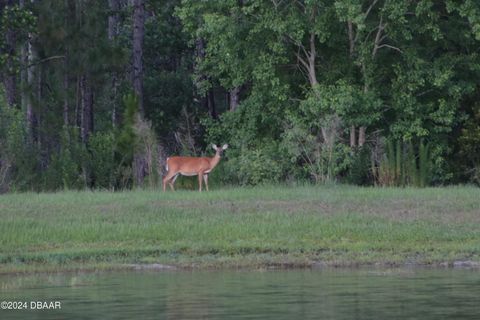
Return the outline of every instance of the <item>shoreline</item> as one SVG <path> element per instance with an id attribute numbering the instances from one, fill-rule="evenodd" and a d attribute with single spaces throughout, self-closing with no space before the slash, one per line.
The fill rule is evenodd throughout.
<path id="1" fill-rule="evenodd" d="M 405 261 L 406 262 L 368 262 L 360 263 L 357 261 L 323 261 L 297 262 L 293 261 L 261 262 L 255 264 L 235 263 L 231 260 L 228 264 L 224 262 L 217 264 L 211 261 L 207 263 L 198 261 L 189 263 L 176 263 L 172 262 L 168 263 L 159 262 L 145 263 L 74 263 L 68 265 L 42 264 L 41 265 L 33 264 L 14 265 L 8 264 L 0 266 L 0 276 L 17 275 L 52 274 L 77 273 L 116 272 L 181 272 L 204 271 L 229 271 L 233 270 L 250 271 L 280 270 L 284 271 L 293 270 L 354 269 L 377 269 L 402 268 L 422 269 L 426 268 L 430 269 L 480 269 L 480 261 L 470 260 L 455 260 L 453 261 L 433 262 L 433 263 Z"/>

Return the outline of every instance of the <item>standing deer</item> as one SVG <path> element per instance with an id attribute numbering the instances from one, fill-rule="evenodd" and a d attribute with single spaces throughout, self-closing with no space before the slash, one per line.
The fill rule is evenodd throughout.
<path id="1" fill-rule="evenodd" d="M 213 144 L 212 146 L 216 153 L 214 157 L 182 157 L 176 156 L 167 158 L 166 165 L 167 172 L 163 180 L 163 190 L 165 193 L 167 182 L 174 192 L 174 183 L 179 174 L 186 176 L 193 176 L 198 175 L 199 187 L 199 191 L 202 192 L 202 176 L 205 183 L 206 189 L 208 192 L 208 175 L 219 162 L 223 151 L 228 148 L 228 144 L 225 144 L 220 148 Z"/>

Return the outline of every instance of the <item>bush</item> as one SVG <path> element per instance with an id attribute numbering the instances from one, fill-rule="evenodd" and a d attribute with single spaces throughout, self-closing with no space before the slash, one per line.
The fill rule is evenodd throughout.
<path id="1" fill-rule="evenodd" d="M 316 121 L 314 126 L 313 121 L 295 116 L 290 116 L 288 120 L 289 122 L 284 133 L 282 143 L 290 160 L 292 166 L 299 167 L 302 172 L 312 179 L 316 183 L 327 183 L 335 181 L 337 177 L 347 170 L 350 164 L 350 147 L 336 141 L 341 124 L 339 118 L 334 115 Z M 315 126 L 322 126 L 322 128 L 316 128 Z"/>
<path id="2" fill-rule="evenodd" d="M 461 134 L 458 140 L 459 144 L 458 160 L 459 174 L 462 180 L 480 185 L 480 107 L 478 107 L 479 111 L 466 122 L 464 128 L 462 128 Z"/>
<path id="3" fill-rule="evenodd" d="M 11 190 L 31 190 L 36 187 L 35 183 L 39 180 L 36 171 L 38 158 L 32 144 L 28 143 L 26 125 L 22 112 L 14 108 L 7 107 L 3 99 L 0 99 L 0 192 L 5 192 Z"/>
<path id="4" fill-rule="evenodd" d="M 350 157 L 351 157 L 349 162 L 350 164 L 349 168 L 345 177 L 345 182 L 356 185 L 369 185 L 373 184 L 373 178 L 371 169 L 371 165 L 372 151 L 369 145 L 364 145 L 363 147 L 357 148 L 351 151 Z"/>
<path id="5" fill-rule="evenodd" d="M 160 156 L 159 152 L 160 148 L 158 144 L 154 130 L 153 130 L 150 122 L 137 117 L 134 127 L 135 138 L 134 151 L 133 171 L 137 186 L 147 186 L 151 188 L 157 187 L 159 182 L 159 165 L 158 160 Z"/>
<path id="6" fill-rule="evenodd" d="M 116 146 L 114 133 L 111 130 L 106 132 L 97 132 L 89 138 L 88 145 L 90 161 L 89 161 L 92 178 L 92 188 L 111 188 L 115 185 L 117 165 L 115 161 L 115 154 Z"/>
<path id="7" fill-rule="evenodd" d="M 43 174 L 44 188 L 48 190 L 71 189 L 80 189 L 86 187 L 86 176 L 84 170 L 86 168 L 88 157 L 87 150 L 80 141 L 78 129 L 76 128 L 64 128 L 61 135 L 60 148 L 59 150 L 51 155 L 48 168 Z"/>
<path id="8" fill-rule="evenodd" d="M 265 95 L 252 94 L 249 98 L 243 100 L 240 107 L 234 112 L 226 112 L 221 115 L 219 121 L 208 118 L 201 119 L 206 131 L 205 142 L 219 144 L 229 143 L 230 147 L 226 153 L 229 161 L 222 161 L 211 175 L 211 181 L 227 184 L 252 185 L 278 182 L 291 173 L 291 167 L 284 147 L 281 143 L 283 112 L 287 107 L 287 103 Z"/>
<path id="9" fill-rule="evenodd" d="M 134 186 L 140 187 L 144 186 L 155 187 L 158 185 L 159 177 L 159 168 L 160 148 L 150 122 L 140 118 L 138 111 L 138 98 L 133 94 L 127 94 L 123 99 L 125 106 L 125 111 L 123 119 L 123 124 L 116 137 L 115 159 L 118 164 L 116 171 L 116 185 L 120 188 L 126 188 Z M 108 158 L 108 152 L 103 155 Z"/>

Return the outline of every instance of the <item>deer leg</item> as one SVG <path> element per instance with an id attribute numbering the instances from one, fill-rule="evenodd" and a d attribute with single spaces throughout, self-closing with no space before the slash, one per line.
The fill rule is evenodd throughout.
<path id="1" fill-rule="evenodd" d="M 199 188 L 200 193 L 202 190 L 202 182 L 203 172 L 199 172 L 198 176 Z"/>
<path id="2" fill-rule="evenodd" d="M 170 180 L 169 184 L 172 191 L 175 191 L 174 186 L 174 184 L 176 180 L 179 175 L 178 173 Z"/>
<path id="3" fill-rule="evenodd" d="M 209 192 L 208 183 L 208 174 L 204 174 L 203 177 L 205 184 L 207 192 L 208 190 Z"/>
<path id="4" fill-rule="evenodd" d="M 163 192 L 166 192 L 166 186 L 167 180 L 167 176 L 165 176 L 162 181 L 163 187 Z"/>
<path id="5" fill-rule="evenodd" d="M 163 183 L 163 190 L 165 193 L 166 189 L 166 184 L 168 183 L 170 184 L 171 182 L 170 181 L 174 176 L 171 172 L 167 172 L 166 176 L 164 177 L 162 181 Z"/>

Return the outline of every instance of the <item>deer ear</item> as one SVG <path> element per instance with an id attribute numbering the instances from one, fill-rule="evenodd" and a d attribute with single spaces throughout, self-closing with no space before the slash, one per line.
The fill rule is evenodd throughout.
<path id="1" fill-rule="evenodd" d="M 218 148 L 216 145 L 216 144 L 212 144 L 212 147 L 216 152 Z"/>
<path id="2" fill-rule="evenodd" d="M 222 147 L 223 150 L 226 150 L 228 148 L 228 144 L 224 144 Z"/>

